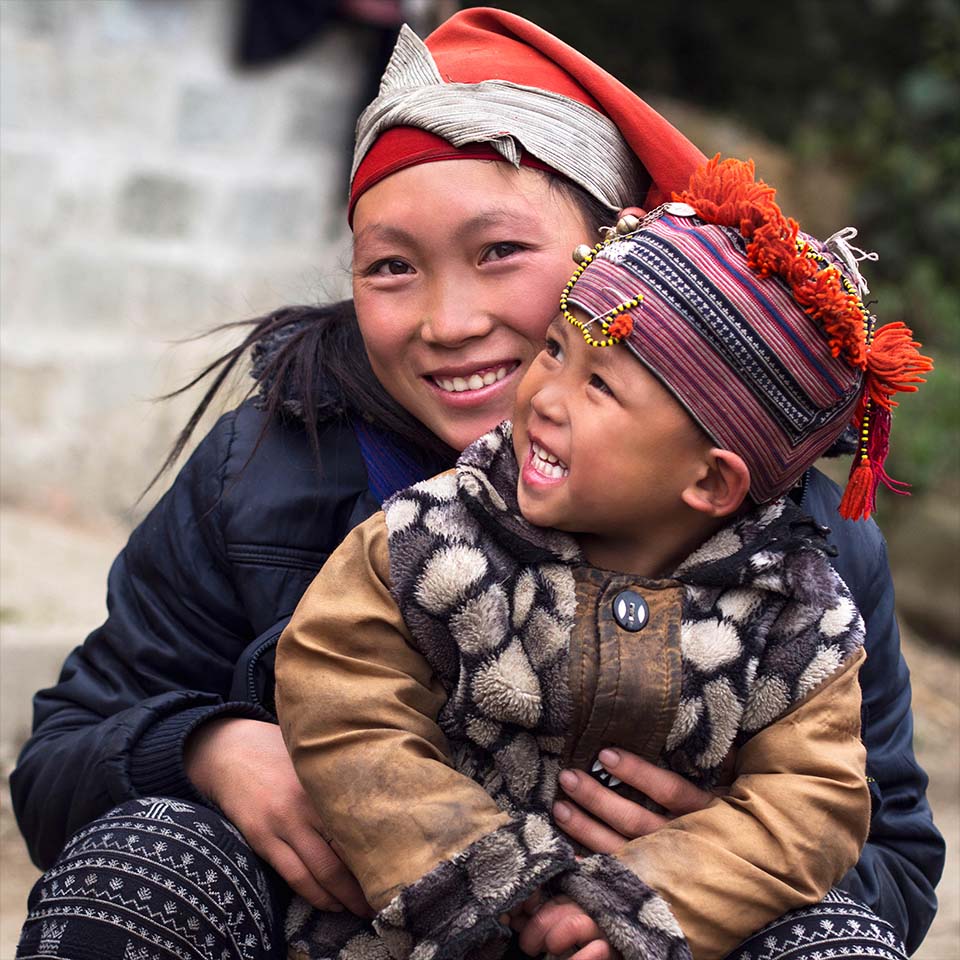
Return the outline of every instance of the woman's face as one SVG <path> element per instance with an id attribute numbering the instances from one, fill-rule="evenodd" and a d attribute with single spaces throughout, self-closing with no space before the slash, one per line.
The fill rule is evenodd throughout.
<path id="1" fill-rule="evenodd" d="M 359 324 L 374 372 L 392 397 L 440 438 L 458 451 L 511 414 L 516 385 L 543 344 L 545 330 L 557 311 L 560 291 L 574 270 L 571 251 L 594 233 L 565 191 L 554 189 L 544 174 L 494 161 L 454 160 L 420 165 L 395 173 L 367 191 L 357 203 L 354 215 L 353 289 Z"/>

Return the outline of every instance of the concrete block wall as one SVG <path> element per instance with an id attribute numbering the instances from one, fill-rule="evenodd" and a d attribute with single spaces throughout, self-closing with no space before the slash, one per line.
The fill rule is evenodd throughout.
<path id="1" fill-rule="evenodd" d="M 221 323 L 263 313 L 284 303 L 325 301 L 347 293 L 349 256 L 342 202 L 346 189 L 346 153 L 357 105 L 366 42 L 361 32 L 338 26 L 289 63 L 242 74 L 230 66 L 238 4 L 225 0 L 5 0 L 0 5 L 0 287 L 2 426 L 0 430 L 0 488 L 4 502 L 69 517 L 134 519 L 128 512 L 192 403 L 151 404 L 150 399 L 182 383 L 238 334 L 179 345 L 170 344 Z"/>

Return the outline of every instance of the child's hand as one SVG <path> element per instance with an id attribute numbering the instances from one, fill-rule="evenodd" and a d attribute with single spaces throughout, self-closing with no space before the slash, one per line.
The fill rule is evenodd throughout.
<path id="1" fill-rule="evenodd" d="M 536 913 L 542 902 L 542 893 L 538 887 L 525 901 L 511 909 L 508 913 L 502 914 L 500 918 L 501 922 L 508 926 L 516 933 L 522 932 L 531 916 Z"/>
<path id="2" fill-rule="evenodd" d="M 564 955 L 578 947 L 569 960 L 615 960 L 618 956 L 593 920 L 572 900 L 561 896 L 545 901 L 526 921 L 520 934 L 519 943 L 522 950 L 530 956 L 546 953 L 556 956 Z"/>

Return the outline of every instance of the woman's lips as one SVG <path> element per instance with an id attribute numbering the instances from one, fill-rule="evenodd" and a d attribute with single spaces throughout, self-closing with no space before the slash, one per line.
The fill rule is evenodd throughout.
<path id="1" fill-rule="evenodd" d="M 446 402 L 456 406 L 470 406 L 484 403 L 508 389 L 515 378 L 511 376 L 521 367 L 519 361 L 512 360 L 469 369 L 446 369 L 423 376 L 424 380 L 436 395 L 440 396 Z"/>
<path id="2" fill-rule="evenodd" d="M 516 360 L 477 368 L 469 372 L 457 373 L 438 372 L 427 376 L 434 384 L 446 393 L 459 393 L 480 390 L 504 379 L 518 365 Z"/>

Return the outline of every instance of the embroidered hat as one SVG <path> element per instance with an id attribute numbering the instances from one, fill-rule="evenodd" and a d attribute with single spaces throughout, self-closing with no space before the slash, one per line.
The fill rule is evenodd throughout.
<path id="1" fill-rule="evenodd" d="M 884 471 L 894 393 L 915 391 L 933 362 L 919 353 L 911 331 L 900 321 L 879 328 L 860 297 L 867 289 L 858 271 L 858 252 L 847 242 L 855 232 L 843 231 L 823 242 L 799 232 L 798 224 L 780 213 L 773 188 L 755 179 L 754 163 L 715 157 L 692 176 L 688 188 L 641 220 L 626 218 L 595 248 L 579 247 L 574 256 L 581 262 L 560 298 L 563 313 L 595 347 L 623 342 L 663 383 L 718 445 L 741 455 L 751 471 L 751 497 L 760 504 L 785 493 L 851 422 L 860 428 L 859 449 L 840 508 L 844 518 L 865 519 L 874 510 L 877 484 L 905 493 Z M 582 323 L 570 313 L 571 304 L 591 318 Z"/>
<path id="2" fill-rule="evenodd" d="M 639 97 L 589 59 L 529 21 L 500 9 L 472 8 L 456 13 L 422 42 L 409 28 L 403 28 L 375 99 L 359 118 L 351 185 L 349 217 L 359 196 L 388 175 L 419 163 L 451 159 L 491 159 L 553 171 L 575 182 L 613 211 L 632 204 L 656 206 L 685 185 L 691 173 L 705 159 L 694 145 Z"/>

